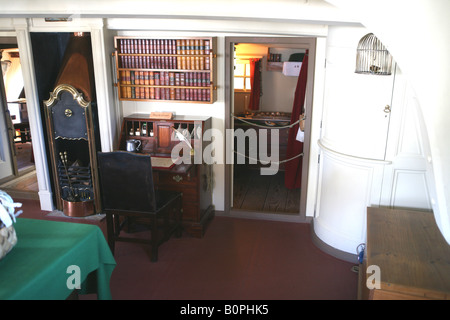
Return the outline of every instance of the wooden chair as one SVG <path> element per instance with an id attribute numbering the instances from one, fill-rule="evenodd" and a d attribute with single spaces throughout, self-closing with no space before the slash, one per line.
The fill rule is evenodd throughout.
<path id="1" fill-rule="evenodd" d="M 151 156 L 121 151 L 98 153 L 98 160 L 100 180 L 100 189 L 103 211 L 106 215 L 107 225 L 108 243 L 114 255 L 115 241 L 125 241 L 151 243 L 151 261 L 156 262 L 158 258 L 158 247 L 169 238 L 175 232 L 177 237 L 181 236 L 181 205 L 182 193 L 173 191 L 154 190 Z M 124 225 L 129 219 L 143 223 L 150 223 L 151 240 L 120 236 Z"/>

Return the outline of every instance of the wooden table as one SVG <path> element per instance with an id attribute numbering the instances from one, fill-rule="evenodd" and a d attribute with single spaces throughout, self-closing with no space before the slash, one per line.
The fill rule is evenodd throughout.
<path id="1" fill-rule="evenodd" d="M 74 290 L 71 285 L 76 285 L 75 277 L 79 274 L 81 287 L 80 293 L 97 293 L 98 299 L 111 299 L 109 283 L 111 274 L 116 264 L 102 232 L 98 226 L 83 224 L 32 219 L 18 218 L 14 225 L 17 235 L 18 241 L 16 245 L 0 262 L 0 300 L 51 300 L 66 299 Z M 73 266 L 80 268 L 78 273 Z"/>
<path id="2" fill-rule="evenodd" d="M 364 261 L 360 269 L 359 296 L 364 299 L 450 299 L 450 246 L 445 240 L 437 226 L 432 212 L 428 212 L 408 210 L 396 210 L 380 208 L 367 208 L 367 241 Z M 376 279 L 374 270 L 367 271 L 369 266 L 377 266 L 380 274 L 380 288 L 369 290 L 366 285 L 366 278 Z"/>

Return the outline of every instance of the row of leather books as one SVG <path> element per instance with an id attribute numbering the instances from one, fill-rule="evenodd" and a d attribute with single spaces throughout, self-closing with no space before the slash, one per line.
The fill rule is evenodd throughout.
<path id="1" fill-rule="evenodd" d="M 210 46 L 210 40 L 200 39 L 175 40 L 169 39 L 118 39 L 118 49 L 120 61 L 119 68 L 123 68 L 158 69 L 173 69 L 196 70 L 210 70 L 210 59 L 209 55 L 211 51 Z"/>
<path id="2" fill-rule="evenodd" d="M 121 86 L 121 97 L 124 99 L 146 99 L 169 100 L 204 101 L 210 101 L 210 89 L 184 88 L 171 88 L 149 87 L 150 86 L 155 86 L 210 87 L 211 83 L 210 78 L 210 74 L 206 72 L 162 72 L 140 71 L 120 71 L 120 83 L 126 86 Z"/>
<path id="3" fill-rule="evenodd" d="M 118 40 L 118 49 L 119 53 L 128 54 L 169 54 L 192 55 L 206 55 L 210 54 L 210 40 L 204 39 L 132 39 L 122 38 Z"/>
<path id="4" fill-rule="evenodd" d="M 144 87 L 122 87 L 121 99 L 126 99 L 154 100 L 171 100 L 190 101 L 209 102 L 211 98 L 209 89 L 194 89 L 174 88 Z"/>
<path id="5" fill-rule="evenodd" d="M 167 86 L 177 86 L 200 87 L 208 87 L 211 85 L 210 72 L 181 72 L 159 71 L 134 71 L 122 70 L 120 73 L 120 83 L 125 84 Z"/>
<path id="6" fill-rule="evenodd" d="M 210 56 L 132 56 L 122 55 L 118 57 L 120 62 L 119 68 L 130 69 L 171 69 L 194 70 L 210 70 Z"/>

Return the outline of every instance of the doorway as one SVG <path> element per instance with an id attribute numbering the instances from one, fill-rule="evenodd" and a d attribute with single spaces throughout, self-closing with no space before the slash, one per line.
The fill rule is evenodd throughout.
<path id="1" fill-rule="evenodd" d="M 304 108 L 307 114 L 311 114 L 312 96 L 312 88 L 314 72 L 315 38 L 269 37 L 225 37 L 226 53 L 225 69 L 226 73 L 226 116 L 225 123 L 226 129 L 234 129 L 234 137 L 227 148 L 234 154 L 226 156 L 228 161 L 225 170 L 225 211 L 233 216 L 288 221 L 304 221 L 306 216 L 306 194 L 310 123 L 307 118 L 305 129 L 305 139 L 303 143 L 303 159 L 300 163 L 303 171 L 300 188 L 287 188 L 285 184 L 285 161 L 290 161 L 286 157 L 287 140 L 295 91 L 299 77 L 282 70 L 284 65 L 291 65 L 302 59 L 302 55 L 309 51 L 308 75 Z M 265 149 L 279 167 L 270 174 L 262 174 L 262 168 L 271 166 L 262 164 L 252 149 Z M 247 64 L 252 60 L 259 61 L 260 77 L 260 85 L 257 89 L 254 71 L 250 72 Z M 239 128 L 245 133 L 244 144 L 237 138 Z M 271 153 L 272 141 L 278 144 L 278 152 Z M 277 142 L 271 134 L 272 131 L 278 131 Z M 255 87 L 259 97 L 252 96 Z M 252 80 L 246 78 L 253 74 Z M 261 145 L 260 138 L 264 141 Z M 243 145 L 243 149 L 238 148 Z"/>
<path id="2" fill-rule="evenodd" d="M 0 188 L 6 191 L 12 196 L 18 196 L 35 199 L 38 199 L 38 188 L 34 162 L 34 158 L 32 146 L 32 139 L 29 126 L 28 115 L 24 85 L 20 60 L 20 54 L 15 36 L 0 37 L 1 62 L 2 66 L 2 80 L 0 89 L 2 96 L 2 106 L 5 117 L 1 124 L 2 128 L 7 128 L 8 132 L 8 142 L 2 145 L 3 151 L 10 153 L 9 164 L 11 171 L 2 171 L 0 182 Z"/>

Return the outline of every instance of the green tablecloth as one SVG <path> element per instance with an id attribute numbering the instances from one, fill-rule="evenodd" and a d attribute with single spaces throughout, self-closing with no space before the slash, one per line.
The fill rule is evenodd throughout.
<path id="1" fill-rule="evenodd" d="M 99 299 L 112 299 L 109 284 L 111 275 L 116 263 L 103 234 L 98 226 L 85 224 L 18 218 L 14 225 L 17 235 L 18 241 L 16 245 L 0 262 L 0 299 L 22 299 L 26 300 L 37 299 L 41 300 L 48 299 L 66 299 L 73 290 L 73 280 L 79 273 L 81 282 L 81 293 L 89 293 L 96 292 Z M 71 270 L 69 266 L 77 266 L 80 272 Z"/>

